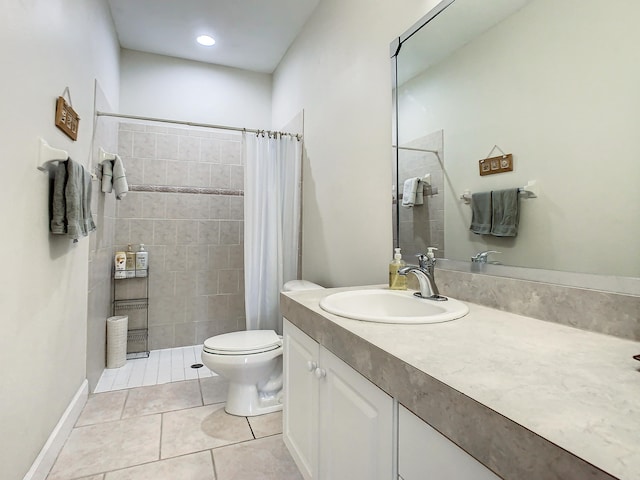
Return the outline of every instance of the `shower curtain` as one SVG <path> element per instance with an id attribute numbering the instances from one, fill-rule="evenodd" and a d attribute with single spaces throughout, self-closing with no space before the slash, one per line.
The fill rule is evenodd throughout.
<path id="1" fill-rule="evenodd" d="M 297 279 L 300 225 L 301 197 L 301 162 L 302 150 L 301 141 L 291 136 L 244 133 L 245 183 L 244 199 L 245 225 L 244 251 L 245 255 L 245 302 L 247 330 L 266 329 L 282 333 L 282 320 L 279 309 L 279 295 L 285 281 Z"/>

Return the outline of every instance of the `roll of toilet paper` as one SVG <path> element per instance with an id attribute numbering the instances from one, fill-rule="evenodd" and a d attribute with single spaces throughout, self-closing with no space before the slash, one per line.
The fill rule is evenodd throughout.
<path id="1" fill-rule="evenodd" d="M 127 339 L 128 323 L 128 316 L 114 316 L 107 319 L 107 349 L 106 368 L 118 368 L 123 366 L 126 362 Z"/>

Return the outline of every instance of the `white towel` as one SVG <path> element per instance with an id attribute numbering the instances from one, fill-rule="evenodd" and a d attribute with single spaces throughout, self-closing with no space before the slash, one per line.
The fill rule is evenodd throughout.
<path id="1" fill-rule="evenodd" d="M 113 178 L 113 164 L 111 160 L 106 160 L 100 163 L 100 168 L 101 176 L 102 180 L 101 187 L 103 193 L 111 193 L 113 185 L 112 176 Z"/>
<path id="2" fill-rule="evenodd" d="M 99 174 L 101 178 L 101 188 L 103 193 L 110 193 L 114 190 L 117 199 L 119 200 L 123 198 L 128 191 L 128 183 L 125 175 L 126 171 L 121 158 L 116 154 L 114 160 L 104 160 L 99 167 Z"/>
<path id="3" fill-rule="evenodd" d="M 403 190 L 402 206 L 407 207 L 412 207 L 415 205 L 419 205 L 423 204 L 423 186 L 420 178 L 415 177 L 405 180 Z"/>
<path id="4" fill-rule="evenodd" d="M 125 174 L 125 169 L 122 161 L 120 157 L 116 154 L 113 166 L 113 185 L 115 192 L 116 198 L 119 200 L 123 198 L 129 190 L 128 185 Z"/>

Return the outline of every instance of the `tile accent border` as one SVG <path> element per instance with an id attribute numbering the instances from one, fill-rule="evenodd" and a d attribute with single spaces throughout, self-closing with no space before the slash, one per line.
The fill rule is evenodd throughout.
<path id="1" fill-rule="evenodd" d="M 65 411 L 29 470 L 26 474 L 23 480 L 45 480 L 49 473 L 80 415 L 88 399 L 88 380 L 85 379 L 78 390 Z"/>
<path id="2" fill-rule="evenodd" d="M 444 294 L 462 300 L 496 309 L 586 330 L 636 341 L 640 341 L 640 296 L 624 294 L 524 280 L 449 270 L 436 269 L 436 280 L 440 291 Z"/>
<path id="3" fill-rule="evenodd" d="M 134 184 L 129 186 L 129 191 L 144 192 L 175 193 L 201 194 L 210 195 L 242 196 L 244 196 L 244 192 L 241 190 L 237 190 L 216 188 L 204 187 L 178 186 L 156 185 L 144 185 Z"/>

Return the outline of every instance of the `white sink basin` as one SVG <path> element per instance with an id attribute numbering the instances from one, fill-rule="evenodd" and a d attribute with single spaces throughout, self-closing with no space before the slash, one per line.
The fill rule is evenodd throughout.
<path id="1" fill-rule="evenodd" d="M 418 298 L 413 295 L 413 290 L 402 291 L 383 289 L 365 289 L 336 293 L 323 298 L 320 302 L 320 307 L 327 312 L 344 317 L 364 321 L 384 323 L 396 323 L 413 324 L 446 322 L 460 318 L 467 314 L 469 310 L 465 304 L 457 300 L 450 298 L 446 301 L 437 301 Z"/>

